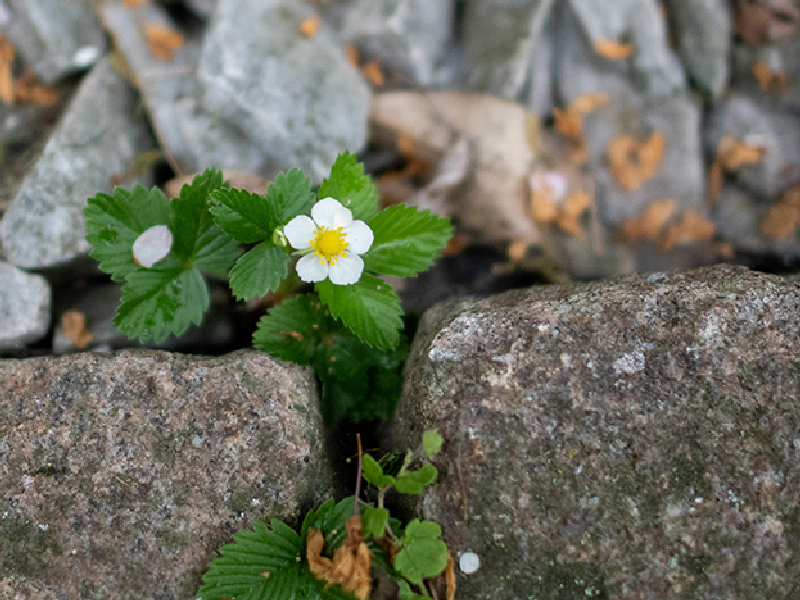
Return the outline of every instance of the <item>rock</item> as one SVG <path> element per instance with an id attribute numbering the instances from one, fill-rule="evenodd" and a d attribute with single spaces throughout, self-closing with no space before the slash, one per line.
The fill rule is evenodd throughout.
<path id="1" fill-rule="evenodd" d="M 734 93 L 710 115 L 705 134 L 706 148 L 709 153 L 716 155 L 722 137 L 733 137 L 736 141 L 765 149 L 760 162 L 743 164 L 735 174 L 736 181 L 744 188 L 754 194 L 762 201 L 774 199 L 786 186 L 794 182 L 800 174 L 800 118 L 791 111 L 774 106 L 768 99 Z"/>
<path id="2" fill-rule="evenodd" d="M 151 56 L 144 32 L 136 23 L 149 23 L 162 27 L 169 27 L 170 23 L 163 11 L 149 3 L 129 9 L 121 4 L 104 3 L 100 8 L 102 19 L 114 38 L 116 44 L 124 54 L 143 97 L 161 145 L 174 170 L 185 175 L 197 173 L 211 167 L 239 169 L 272 177 L 287 167 L 285 161 L 270 155 L 237 124 L 223 121 L 218 116 L 207 111 L 202 104 L 201 91 L 195 77 L 202 49 L 201 41 L 193 38 L 186 38 L 183 46 L 175 51 L 172 61 L 168 63 Z"/>
<path id="3" fill-rule="evenodd" d="M 438 72 L 444 61 L 451 39 L 454 4 L 452 0 L 336 0 L 332 2 L 321 3 L 318 8 L 321 14 L 343 40 L 350 42 L 370 59 L 378 59 L 386 68 L 400 70 L 411 82 L 425 86 L 438 82 L 441 77 Z"/>
<path id="4" fill-rule="evenodd" d="M 552 95 L 550 65 L 548 58 L 552 58 L 552 39 L 550 33 L 554 27 L 554 0 L 484 0 L 467 4 L 464 27 L 464 44 L 468 65 L 468 78 L 470 87 L 476 91 L 488 93 L 513 102 L 531 102 L 537 114 L 541 114 L 550 108 Z"/>
<path id="5" fill-rule="evenodd" d="M 7 6 L 10 13 L 10 21 L 6 31 L 16 49 L 37 75 L 47 83 L 52 83 L 71 72 L 88 69 L 103 55 L 105 47 L 104 34 L 91 2 L 84 0 L 72 0 L 66 3 L 60 0 L 7 0 Z"/>
<path id="6" fill-rule="evenodd" d="M 188 0 L 187 3 L 192 10 L 199 15 L 205 17 L 210 17 L 216 9 L 217 4 L 217 0 Z"/>
<path id="7" fill-rule="evenodd" d="M 752 48 L 734 43 L 731 54 L 732 86 L 735 91 L 754 96 L 762 96 L 768 98 L 769 105 L 776 105 L 796 111 L 800 110 L 800 33 L 779 44 Z M 756 74 L 762 69 L 761 80 Z"/>
<path id="8" fill-rule="evenodd" d="M 365 143 L 370 91 L 359 72 L 348 63 L 342 47 L 324 25 L 309 39 L 299 33 L 299 25 L 316 14 L 311 6 L 287 0 L 237 0 L 219 4 L 206 37 L 197 75 L 203 90 L 203 105 L 206 111 L 238 127 L 272 159 L 289 168 L 302 168 L 315 183 L 320 183 L 339 154 L 344 151 L 359 152 Z M 269 176 L 241 164 L 238 169 Z"/>
<path id="9" fill-rule="evenodd" d="M 670 94 L 685 89 L 683 70 L 677 58 L 667 45 L 666 25 L 655 0 L 627 0 L 611 3 L 600 3 L 593 0 L 570 0 L 569 7 L 561 6 L 565 16 L 561 21 L 560 44 L 556 53 L 559 92 L 564 103 L 569 104 L 578 96 L 595 93 L 607 93 L 612 96 L 625 97 L 636 91 L 651 94 Z M 610 42 L 616 44 L 630 43 L 632 52 L 629 57 L 613 58 L 602 55 L 597 49 L 597 45 Z"/>
<path id="10" fill-rule="evenodd" d="M 3 250 L 10 263 L 25 268 L 43 268 L 66 262 L 89 251 L 90 247 L 84 238 L 83 209 L 89 196 L 112 191 L 112 177 L 128 172 L 132 168 L 138 155 L 152 149 L 154 142 L 147 122 L 139 110 L 136 93 L 106 58 L 101 61 L 84 80 L 58 126 L 47 143 L 40 158 L 25 177 L 1 224 Z M 149 184 L 148 177 L 126 179 L 124 186 L 131 187 L 136 183 Z"/>
<path id="11" fill-rule="evenodd" d="M 626 219 L 635 216 L 652 201 L 667 198 L 675 199 L 681 209 L 701 208 L 704 204 L 705 182 L 700 126 L 701 108 L 698 101 L 684 96 L 656 96 L 644 97 L 632 95 L 626 98 L 617 98 L 591 112 L 584 120 L 584 134 L 587 141 L 590 170 L 595 178 L 604 208 L 602 218 L 607 225 L 618 226 Z M 621 136 L 630 135 L 641 142 L 646 142 L 655 131 L 663 135 L 663 155 L 652 177 L 644 181 L 639 188 L 628 191 L 620 186 L 609 167 L 608 151 L 610 142 Z"/>
<path id="12" fill-rule="evenodd" d="M 731 6 L 727 0 L 671 0 L 666 6 L 676 31 L 680 56 L 689 74 L 702 90 L 714 100 L 718 101 L 728 84 L 732 22 Z"/>
<path id="13" fill-rule="evenodd" d="M 34 342 L 45 336 L 50 324 L 51 289 L 46 279 L 40 275 L 29 274 L 7 263 L 0 262 L 0 349 L 22 348 L 27 343 Z"/>
<path id="14" fill-rule="evenodd" d="M 656 600 L 688 597 L 701 599 L 746 597 L 757 600 L 792 597 L 797 571 L 797 514 L 800 509 L 800 451 L 797 440 L 800 339 L 800 287 L 781 279 L 726 265 L 680 274 L 653 273 L 602 283 L 514 291 L 482 301 L 449 302 L 424 315 L 406 367 L 406 384 L 392 435 L 403 446 L 416 447 L 424 430 L 434 427 L 445 437 L 443 452 L 435 458 L 440 479 L 420 496 L 408 496 L 414 516 L 438 521 L 456 562 L 466 552 L 479 556 L 481 568 L 472 575 L 457 572 L 458 594 L 467 598 L 645 598 Z"/>
<path id="15" fill-rule="evenodd" d="M 311 370 L 281 364 L 260 353 L 244 351 L 212 359 L 140 350 L 109 355 L 79 354 L 66 357 L 0 361 L 0 530 L 4 585 L 13 591 L 48 590 L 60 599 L 194 598 L 203 574 L 221 546 L 231 541 L 233 533 L 252 525 L 256 519 L 282 518 L 294 525 L 303 510 L 319 505 L 331 490 L 332 474 L 322 451 L 322 424 Z"/>
<path id="16" fill-rule="evenodd" d="M 371 120 L 376 129 L 390 132 L 394 136 L 404 134 L 413 140 L 415 152 L 436 162 L 455 141 L 458 134 L 468 136 L 470 149 L 470 178 L 462 191 L 451 199 L 451 214 L 458 219 L 463 231 L 479 242 L 506 242 L 513 239 L 538 243 L 538 231 L 527 213 L 529 198 L 528 180 L 533 154 L 526 136 L 530 116 L 524 107 L 486 95 L 455 92 L 389 92 L 375 96 L 371 110 Z"/>

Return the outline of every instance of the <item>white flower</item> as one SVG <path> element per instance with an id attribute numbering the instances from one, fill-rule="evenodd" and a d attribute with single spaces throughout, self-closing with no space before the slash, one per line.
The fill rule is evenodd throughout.
<path id="1" fill-rule="evenodd" d="M 315 282 L 329 278 L 334 285 L 347 285 L 356 283 L 360 278 L 364 268 L 363 259 L 359 256 L 369 249 L 374 239 L 372 231 L 363 221 L 353 220 L 352 213 L 335 199 L 329 197 L 319 200 L 311 210 L 311 218 L 303 215 L 295 217 L 284 227 L 283 231 L 289 243 L 293 247 L 305 255 L 296 264 L 297 273 L 304 282 Z"/>

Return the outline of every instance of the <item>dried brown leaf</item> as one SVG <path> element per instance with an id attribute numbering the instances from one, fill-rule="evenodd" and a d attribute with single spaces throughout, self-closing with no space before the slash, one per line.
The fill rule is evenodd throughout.
<path id="1" fill-rule="evenodd" d="M 359 66 L 359 57 L 358 52 L 355 47 L 349 42 L 344 43 L 344 49 L 346 58 L 349 64 L 357 69 Z"/>
<path id="2" fill-rule="evenodd" d="M 567 138 L 573 138 L 580 137 L 582 132 L 582 116 L 572 105 L 564 109 L 554 108 L 555 124 L 556 130 Z"/>
<path id="3" fill-rule="evenodd" d="M 779 70 L 772 71 L 764 61 L 757 61 L 753 68 L 753 73 L 758 81 L 760 90 L 765 93 L 774 90 L 782 94 L 786 91 L 787 81 L 785 73 Z"/>
<path id="4" fill-rule="evenodd" d="M 593 43 L 595 52 L 609 59 L 614 60 L 624 59 L 630 57 L 634 51 L 633 44 L 621 43 L 609 40 L 597 40 Z"/>
<path id="5" fill-rule="evenodd" d="M 319 30 L 321 23 L 321 18 L 316 14 L 315 16 L 305 19 L 300 25 L 298 29 L 299 34 L 308 39 L 313 38 Z"/>
<path id="6" fill-rule="evenodd" d="M 612 173 L 619 186 L 626 192 L 634 191 L 640 188 L 642 184 L 653 176 L 663 156 L 664 148 L 664 139 L 661 131 L 655 130 L 646 142 L 641 143 L 630 135 L 624 135 L 616 138 L 609 144 L 608 153 Z"/>
<path id="7" fill-rule="evenodd" d="M 362 72 L 367 79 L 374 85 L 378 86 L 382 86 L 384 82 L 384 77 L 379 61 L 374 60 L 365 64 L 362 68 Z"/>
<path id="8" fill-rule="evenodd" d="M 717 157 L 725 171 L 734 172 L 738 170 L 742 164 L 753 163 L 757 163 L 762 159 L 766 149 L 762 147 L 750 145 L 741 142 L 730 136 L 725 136 L 720 140 Z"/>
<path id="9" fill-rule="evenodd" d="M 701 216 L 699 212 L 693 209 L 689 209 L 684 212 L 681 221 L 668 227 L 659 240 L 659 250 L 665 251 L 677 246 L 710 239 L 713 235 L 715 228 L 715 224 Z"/>
<path id="10" fill-rule="evenodd" d="M 674 212 L 677 202 L 673 199 L 665 199 L 652 202 L 645 210 L 635 217 L 628 218 L 617 232 L 617 237 L 623 244 L 643 239 L 656 240 L 659 234 Z"/>
<path id="11" fill-rule="evenodd" d="M 706 199 L 709 204 L 716 204 L 722 189 L 724 176 L 723 169 L 721 164 L 718 158 L 715 158 L 709 170 L 706 193 Z"/>
<path id="12" fill-rule="evenodd" d="M 324 544 L 323 534 L 318 530 L 310 527 L 308 532 L 306 553 L 311 573 L 319 579 L 327 581 L 329 585 L 341 585 L 344 592 L 352 594 L 360 600 L 366 600 L 370 593 L 372 580 L 370 570 L 372 554 L 364 542 L 361 533 L 360 517 L 354 516 L 348 519 L 346 523 L 346 538 L 342 546 L 335 551 L 332 560 L 321 555 Z"/>
<path id="13" fill-rule="evenodd" d="M 134 8 L 142 5 L 147 3 L 150 0 L 124 0 L 122 4 L 123 7 L 128 8 Z"/>
<path id="14" fill-rule="evenodd" d="M 148 49 L 153 58 L 169 62 L 173 60 L 175 50 L 181 48 L 184 43 L 184 38 L 183 34 L 174 29 L 147 22 L 145 26 L 145 31 Z"/>
<path id="15" fill-rule="evenodd" d="M 13 104 L 14 100 L 14 86 L 12 74 L 12 65 L 15 55 L 13 47 L 4 35 L 0 35 L 0 99 L 6 104 Z"/>
<path id="16" fill-rule="evenodd" d="M 15 101 L 25 102 L 35 104 L 42 106 L 54 106 L 59 100 L 59 95 L 57 91 L 50 86 L 39 84 L 35 75 L 31 73 L 26 73 L 17 80 L 14 85 L 14 97 Z"/>
<path id="17" fill-rule="evenodd" d="M 75 310 L 70 310 L 63 313 L 61 317 L 61 323 L 63 331 L 66 337 L 72 341 L 74 345 L 80 349 L 86 348 L 94 339 L 94 335 L 86 327 L 86 317 L 82 312 Z"/>
<path id="18" fill-rule="evenodd" d="M 454 566 L 454 559 L 448 550 L 447 561 L 444 574 L 445 574 L 446 590 L 446 600 L 454 600 L 456 591 L 456 582 Z"/>
<path id="19" fill-rule="evenodd" d="M 574 99 L 572 103 L 572 107 L 581 114 L 586 114 L 609 102 L 610 98 L 609 93 L 588 93 L 579 96 Z"/>

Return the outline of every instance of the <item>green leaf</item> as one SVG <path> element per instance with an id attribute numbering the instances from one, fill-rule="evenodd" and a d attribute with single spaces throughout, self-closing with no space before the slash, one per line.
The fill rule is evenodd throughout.
<path id="1" fill-rule="evenodd" d="M 395 484 L 395 478 L 384 474 L 381 466 L 370 454 L 364 454 L 362 457 L 362 470 L 364 479 L 371 484 L 379 488 L 385 488 Z"/>
<path id="2" fill-rule="evenodd" d="M 270 309 L 269 313 L 261 318 L 253 337 L 253 345 L 274 357 L 301 365 L 311 365 L 321 339 L 321 335 L 329 329 L 333 321 L 327 310 L 314 295 L 306 294 L 286 300 L 279 305 Z"/>
<path id="3" fill-rule="evenodd" d="M 132 338 L 137 336 L 142 343 L 152 338 L 157 343 L 162 343 L 170 334 L 181 335 L 192 324 L 199 324 L 210 303 L 208 289 L 202 276 L 197 269 L 185 271 L 179 267 L 170 269 L 141 269 L 128 275 L 122 290 L 121 304 L 114 322 L 122 332 Z"/>
<path id="4" fill-rule="evenodd" d="M 441 449 L 443 443 L 443 439 L 436 429 L 432 429 L 424 432 L 422 438 L 422 442 L 423 448 L 429 458 L 433 458 Z"/>
<path id="5" fill-rule="evenodd" d="M 280 206 L 278 221 L 278 227 L 283 225 L 296 216 L 301 215 L 308 215 L 316 200 L 316 196 L 311 189 L 311 183 L 302 170 L 293 169 L 286 173 L 279 173 L 269 185 L 267 196 L 273 206 Z"/>
<path id="6" fill-rule="evenodd" d="M 429 600 L 429 597 L 414 593 L 411 589 L 407 581 L 403 580 L 399 580 L 398 582 L 400 590 L 399 591 L 399 600 Z"/>
<path id="7" fill-rule="evenodd" d="M 88 204 L 84 211 L 87 240 L 92 246 L 91 256 L 99 261 L 99 268 L 110 275 L 114 281 L 121 281 L 130 273 L 137 271 L 140 267 L 133 260 L 132 247 L 134 242 L 145 230 L 157 225 L 168 225 L 172 230 L 172 214 L 169 203 L 163 193 L 155 188 L 149 191 L 143 187 L 136 185 L 131 192 L 121 188 L 114 189 L 113 196 L 102 193 L 88 200 Z"/>
<path id="8" fill-rule="evenodd" d="M 328 548 L 338 548 L 344 542 L 346 535 L 346 522 L 348 518 L 354 515 L 354 497 L 350 496 L 336 503 L 331 499 L 327 501 L 316 511 L 310 511 L 305 517 L 301 531 L 301 538 L 304 553 L 308 528 L 312 527 L 321 531 L 325 538 Z"/>
<path id="9" fill-rule="evenodd" d="M 222 189 L 212 192 L 211 197 L 216 204 L 209 208 L 216 222 L 227 234 L 240 243 L 254 243 L 270 239 L 274 230 L 279 224 L 280 207 L 276 206 L 267 198 L 245 190 L 233 189 L 228 190 Z"/>
<path id="10" fill-rule="evenodd" d="M 362 512 L 361 519 L 362 534 L 366 536 L 370 535 L 374 538 L 381 537 L 384 533 L 389 517 L 389 512 L 386 508 L 373 507 L 369 507 Z"/>
<path id="11" fill-rule="evenodd" d="M 366 270 L 386 274 L 401 276 L 413 276 L 431 266 L 452 235 L 453 229 L 448 220 L 426 210 L 421 211 L 414 207 L 407 207 L 401 204 L 387 208 L 379 213 L 367 223 L 374 233 L 374 241 L 368 252 L 363 255 Z"/>
<path id="12" fill-rule="evenodd" d="M 340 203 L 351 211 L 354 219 L 367 222 L 375 215 L 378 209 L 378 194 L 371 177 L 364 174 L 363 164 L 358 163 L 355 156 L 346 151 L 344 154 L 339 155 L 332 167 L 330 175 L 319 188 L 318 195 L 320 199 L 330 197 L 340 201 Z"/>
<path id="13" fill-rule="evenodd" d="M 415 519 L 407 525 L 405 532 L 404 547 L 396 554 L 394 567 L 410 581 L 418 585 L 422 585 L 422 579 L 436 576 L 445 569 L 447 561 L 447 548 L 445 543 L 437 538 L 441 535 L 441 527 L 434 522 Z"/>
<path id="14" fill-rule="evenodd" d="M 270 292 L 277 290 L 281 282 L 288 274 L 288 266 L 291 258 L 282 247 L 275 246 L 268 240 L 257 245 L 239 258 L 230 273 L 230 286 L 236 298 L 240 300 L 248 300 L 255 297 L 261 297 Z"/>
<path id="15" fill-rule="evenodd" d="M 407 471 L 398 475 L 396 479 L 396 488 L 398 492 L 408 494 L 420 494 L 425 486 L 431 484 L 437 479 L 438 472 L 435 466 L 427 464 L 414 471 Z"/>
<path id="16" fill-rule="evenodd" d="M 402 326 L 400 301 L 389 285 L 385 283 L 379 278 L 365 273 L 356 284 L 336 286 L 327 279 L 316 283 L 315 287 L 322 301 L 330 308 L 331 314 L 356 334 L 364 343 L 381 348 L 392 348 L 398 345 L 400 338 L 399 331 Z"/>

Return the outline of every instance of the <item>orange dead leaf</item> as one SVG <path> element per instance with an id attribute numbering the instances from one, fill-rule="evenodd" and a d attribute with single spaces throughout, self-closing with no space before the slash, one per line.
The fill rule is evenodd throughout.
<path id="1" fill-rule="evenodd" d="M 580 113 L 585 114 L 591 112 L 597 108 L 608 103 L 610 99 L 609 93 L 589 93 L 578 96 L 574 99 L 571 106 Z"/>
<path id="2" fill-rule="evenodd" d="M 634 48 L 632 44 L 621 43 L 608 40 L 596 40 L 593 45 L 595 52 L 611 60 L 617 60 L 630 57 L 634 53 Z"/>
<path id="3" fill-rule="evenodd" d="M 541 223 L 546 223 L 553 222 L 557 219 L 558 213 L 558 209 L 554 202 L 556 199 L 560 200 L 566 192 L 566 181 L 564 177 L 557 173 L 535 173 L 531 175 L 531 208 L 534 220 Z"/>
<path id="4" fill-rule="evenodd" d="M 645 210 L 636 217 L 632 217 L 626 220 L 617 232 L 617 236 L 620 241 L 626 243 L 642 239 L 655 240 L 664 226 L 672 215 L 677 204 L 676 200 L 672 199 L 665 199 L 652 202 Z"/>
<path id="5" fill-rule="evenodd" d="M 281 330 L 277 331 L 281 335 L 287 335 L 297 340 L 298 341 L 302 341 L 303 339 L 303 335 L 297 331 Z"/>
<path id="6" fill-rule="evenodd" d="M 133 8 L 144 4 L 148 2 L 150 0 L 124 0 L 123 4 L 123 7 L 128 8 Z"/>
<path id="7" fill-rule="evenodd" d="M 73 310 L 63 312 L 61 319 L 61 323 L 65 336 L 72 341 L 75 346 L 82 349 L 89 345 L 94 339 L 94 335 L 86 328 L 86 320 L 85 316 L 82 312 Z"/>
<path id="8" fill-rule="evenodd" d="M 510 244 L 508 250 L 508 256 L 511 261 L 520 261 L 525 258 L 527 252 L 531 245 L 529 241 L 515 241 Z"/>
<path id="9" fill-rule="evenodd" d="M 446 600 L 454 600 L 456 589 L 456 581 L 454 567 L 454 560 L 448 550 L 447 561 L 444 574 L 445 574 L 446 592 Z"/>
<path id="10" fill-rule="evenodd" d="M 320 28 L 321 21 L 320 16 L 316 15 L 303 21 L 300 25 L 298 29 L 298 33 L 304 37 L 308 39 L 313 38 Z"/>
<path id="11" fill-rule="evenodd" d="M 14 49 L 10 42 L 4 36 L 0 35 L 0 99 L 6 104 L 12 104 L 14 100 L 14 87 L 12 75 L 12 64 L 15 56 Z"/>
<path id="12" fill-rule="evenodd" d="M 51 87 L 37 83 L 37 78 L 31 73 L 26 73 L 17 80 L 14 86 L 14 101 L 27 102 L 43 106 L 54 106 L 59 100 L 59 93 Z"/>
<path id="13" fill-rule="evenodd" d="M 724 260 L 728 260 L 733 258 L 735 254 L 734 246 L 732 244 L 725 242 L 719 242 L 714 245 L 714 250 L 718 257 Z"/>
<path id="14" fill-rule="evenodd" d="M 467 246 L 468 241 L 467 236 L 460 234 L 456 234 L 449 239 L 445 247 L 442 251 L 442 256 L 455 256 L 461 253 Z"/>
<path id="15" fill-rule="evenodd" d="M 563 207 L 556 220 L 556 224 L 565 231 L 578 238 L 582 239 L 584 235 L 583 230 L 579 222 L 579 217 L 591 206 L 592 200 L 590 194 L 583 192 L 576 192 L 566 198 Z"/>
<path id="16" fill-rule="evenodd" d="M 630 135 L 624 135 L 616 138 L 609 144 L 608 153 L 612 173 L 619 186 L 626 192 L 634 191 L 640 188 L 643 183 L 654 175 L 663 156 L 664 148 L 663 134 L 656 129 L 646 142 L 641 143 Z"/>
<path id="17" fill-rule="evenodd" d="M 708 203 L 712 204 L 716 203 L 721 192 L 723 184 L 723 169 L 718 157 L 712 163 L 708 175 L 708 179 L 706 191 L 706 199 Z"/>
<path id="18" fill-rule="evenodd" d="M 169 62 L 173 60 L 175 50 L 182 48 L 184 41 L 184 36 L 179 32 L 171 28 L 149 23 L 145 25 L 145 32 L 147 39 L 147 46 L 152 57 L 161 60 Z"/>
<path id="19" fill-rule="evenodd" d="M 413 156 L 415 149 L 415 143 L 414 138 L 410 135 L 403 132 L 399 132 L 396 139 L 396 146 L 398 151 L 402 154 L 406 156 Z"/>
<path id="20" fill-rule="evenodd" d="M 582 132 L 582 116 L 573 106 L 569 106 L 565 109 L 554 108 L 555 124 L 556 129 L 563 135 L 569 138 L 579 137 Z"/>
<path id="21" fill-rule="evenodd" d="M 683 245 L 691 243 L 710 239 L 713 235 L 715 228 L 715 224 L 701 216 L 699 212 L 693 209 L 689 209 L 684 212 L 681 221 L 668 227 L 659 240 L 658 246 L 661 251 L 665 251 L 670 249 L 677 245 Z"/>
<path id="22" fill-rule="evenodd" d="M 360 517 L 354 516 L 349 518 L 346 523 L 346 538 L 342 546 L 335 551 L 332 560 L 321 555 L 324 544 L 324 535 L 318 530 L 310 527 L 308 532 L 306 553 L 311 573 L 319 579 L 327 581 L 329 585 L 341 585 L 344 592 L 352 594 L 360 600 L 366 600 L 371 590 L 371 579 L 370 568 L 372 555 L 362 539 Z"/>
<path id="23" fill-rule="evenodd" d="M 729 136 L 722 138 L 719 144 L 717 157 L 725 171 L 734 172 L 738 170 L 742 164 L 759 162 L 767 150 L 762 147 L 749 145 L 739 141 Z"/>
<path id="24" fill-rule="evenodd" d="M 382 86 L 384 82 L 384 77 L 380 67 L 379 61 L 375 60 L 366 64 L 361 68 L 364 75 L 373 85 Z"/>
<path id="25" fill-rule="evenodd" d="M 798 225 L 800 225 L 800 183 L 787 189 L 782 196 L 778 204 L 771 207 L 766 217 L 761 226 L 761 230 L 764 235 L 780 240 L 788 237 L 796 231 Z"/>
<path id="26" fill-rule="evenodd" d="M 347 42 L 344 46 L 345 55 L 348 62 L 352 67 L 358 68 L 359 64 L 359 58 L 358 53 L 356 49 L 351 43 Z"/>

